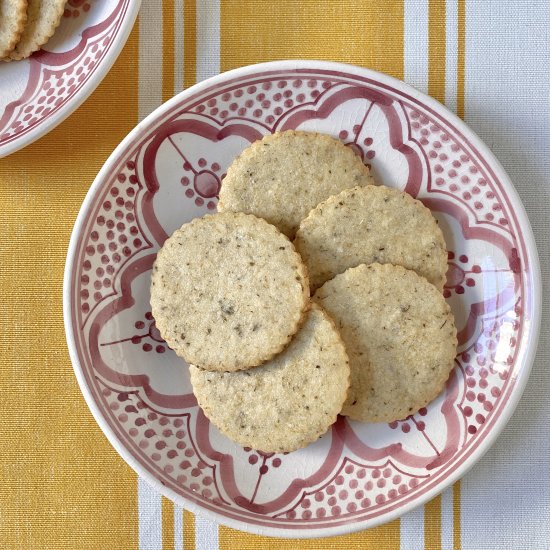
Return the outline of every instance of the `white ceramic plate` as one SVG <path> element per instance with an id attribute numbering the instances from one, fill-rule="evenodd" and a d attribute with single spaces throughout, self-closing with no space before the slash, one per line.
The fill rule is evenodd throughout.
<path id="1" fill-rule="evenodd" d="M 139 10 L 140 0 L 68 0 L 60 26 L 44 48 L 25 60 L 10 62 L 0 62 L 0 158 L 24 147 L 50 131 L 72 113 L 92 92 L 105 76 L 118 56 L 129 35 Z"/>
<path id="2" fill-rule="evenodd" d="M 486 146 L 456 117 L 437 102 L 393 78 L 361 68 L 324 62 L 288 61 L 246 67 L 217 76 L 183 92 L 153 113 L 122 142 L 98 175 L 82 207 L 71 239 L 65 276 L 64 303 L 67 338 L 74 367 L 87 402 L 110 441 L 132 467 L 162 493 L 187 508 L 230 526 L 257 533 L 293 537 L 319 537 L 355 531 L 386 522 L 430 499 L 462 475 L 489 448 L 515 408 L 527 380 L 536 346 L 539 325 L 540 277 L 536 250 L 527 217 L 507 175 Z M 184 222 L 214 210 L 224 172 L 238 153 L 263 135 L 291 127 L 334 135 L 355 149 L 382 182 L 420 197 L 433 211 L 443 229 L 449 249 L 449 271 L 445 293 L 456 317 L 460 344 L 455 368 L 442 394 L 426 408 L 401 421 L 388 424 L 363 424 L 342 418 L 318 442 L 290 455 L 266 454 L 237 446 L 219 433 L 199 410 L 189 385 L 188 368 L 162 341 L 149 310 L 150 268 L 163 241 Z"/>

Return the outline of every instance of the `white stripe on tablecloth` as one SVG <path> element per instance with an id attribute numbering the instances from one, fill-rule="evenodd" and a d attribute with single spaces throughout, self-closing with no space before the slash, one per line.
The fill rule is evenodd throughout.
<path id="1" fill-rule="evenodd" d="M 424 548 L 424 507 L 420 506 L 400 518 L 400 550 L 419 550 Z"/>
<path id="2" fill-rule="evenodd" d="M 183 539 L 183 508 L 175 504 L 174 505 L 174 550 L 184 550 Z"/>
<path id="3" fill-rule="evenodd" d="M 184 79 L 184 18 L 183 20 L 184 13 L 183 0 L 175 0 L 174 3 L 174 88 L 173 93 L 175 95 L 182 91 Z"/>
<path id="4" fill-rule="evenodd" d="M 446 44 L 445 75 L 445 103 L 448 108 L 456 113 L 457 105 L 457 84 L 458 38 L 458 0 L 446 0 Z"/>
<path id="5" fill-rule="evenodd" d="M 458 54 L 458 0 L 446 0 L 446 15 L 445 28 L 446 32 L 445 61 L 445 105 L 455 113 L 457 109 Z M 453 487 L 451 486 L 441 494 L 441 550 L 453 550 L 454 534 L 453 527 L 454 529 Z"/>
<path id="6" fill-rule="evenodd" d="M 427 93 L 428 85 L 428 0 L 405 0 L 404 5 L 404 80 L 409 84 L 421 91 Z"/>
<path id="7" fill-rule="evenodd" d="M 441 550 L 453 550 L 453 543 L 454 539 L 453 532 L 453 522 L 454 518 L 453 503 L 453 487 L 451 486 L 441 494 Z"/>
<path id="8" fill-rule="evenodd" d="M 196 13 L 197 34 L 196 57 L 196 73 L 197 83 L 220 72 L 220 4 L 219 0 L 211 0 L 208 2 L 197 2 Z"/>
<path id="9" fill-rule="evenodd" d="M 405 0 L 404 5 L 404 78 L 406 82 L 423 92 L 427 92 L 428 86 L 428 0 Z M 401 550 L 417 550 L 424 547 L 424 508 L 420 506 L 400 519 L 400 538 Z"/>
<path id="10" fill-rule="evenodd" d="M 197 515 L 195 517 L 195 546 L 196 550 L 216 550 L 219 548 L 218 529 L 218 524 L 212 521 L 206 519 Z"/>
<path id="11" fill-rule="evenodd" d="M 156 550 L 162 547 L 162 512 L 161 495 L 140 478 L 138 478 L 138 532 L 139 550 Z"/>
<path id="12" fill-rule="evenodd" d="M 140 121 L 162 103 L 162 2 L 156 2 L 146 1 L 142 3 L 139 19 L 139 57 L 138 61 L 139 79 L 138 111 Z"/>
<path id="13" fill-rule="evenodd" d="M 509 174 L 528 212 L 538 246 L 545 292 L 550 293 L 550 153 L 550 12 L 547 2 L 520 2 L 508 0 L 487 0 L 482 2 L 469 0 L 466 5 L 465 120 L 493 151 Z M 542 323 L 537 356 L 526 390 L 510 422 L 492 448 L 463 480 L 461 488 L 462 504 L 462 545 L 464 550 L 481 550 L 499 548 L 521 548 L 548 550 L 550 533 L 550 477 L 547 472 L 550 461 L 550 441 L 548 437 L 548 422 L 550 409 L 550 300 L 542 300 Z"/>

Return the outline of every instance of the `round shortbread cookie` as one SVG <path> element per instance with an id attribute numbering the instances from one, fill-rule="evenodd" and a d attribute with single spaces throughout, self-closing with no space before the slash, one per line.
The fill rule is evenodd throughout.
<path id="1" fill-rule="evenodd" d="M 214 373 L 190 366 L 191 381 L 196 398 L 205 414 L 227 437 L 244 446 L 267 452 L 289 452 L 303 447 L 317 439 L 335 422 L 345 400 L 349 384 L 349 364 L 344 345 L 332 321 L 320 307 L 314 304 L 305 323 L 286 350 L 270 361 L 258 368 L 236 373 Z"/>
<path id="2" fill-rule="evenodd" d="M 345 270 L 359 265 L 376 263 L 400 265 L 421 275 L 442 291 L 446 278 L 447 254 L 445 240 L 436 220 L 428 209 L 419 201 L 407 194 L 385 186 L 368 186 L 349 189 L 329 198 L 312 210 L 301 223 L 294 242 L 308 269 L 311 288 L 315 289 Z"/>
<path id="3" fill-rule="evenodd" d="M 173 350 L 187 361 L 209 370 L 235 371 L 260 365 L 284 349 L 303 321 L 309 302 L 309 287 L 306 268 L 290 241 L 273 226 L 255 216 L 239 213 L 222 213 L 197 218 L 184 225 L 167 240 L 159 251 L 153 269 L 151 292 L 152 311 L 161 334 Z"/>
<path id="4" fill-rule="evenodd" d="M 346 188 L 374 184 L 369 169 L 352 149 L 343 145 L 340 141 L 326 135 L 294 131 L 286 131 L 264 137 L 243 151 L 231 165 L 222 183 L 218 206 L 218 211 L 241 211 L 261 217 L 276 226 L 286 235 L 293 238 L 301 220 L 320 202 Z"/>
<path id="5" fill-rule="evenodd" d="M 456 329 L 450 308 L 439 291 L 424 278 L 400 266 L 373 264 L 351 268 L 324 284 L 315 294 L 313 299 L 323 307 L 336 323 L 346 347 L 350 359 L 351 385 L 342 413 L 354 419 L 371 422 L 389 422 L 405 418 L 433 400 L 442 389 L 452 370 L 457 346 Z"/>
<path id="6" fill-rule="evenodd" d="M 9 55 L 15 47 L 23 31 L 27 17 L 27 0 L 0 0 L 0 59 Z"/>
<path id="7" fill-rule="evenodd" d="M 52 37 L 61 20 L 66 2 L 66 0 L 28 0 L 28 4 L 27 21 L 19 41 L 8 57 L 13 60 L 18 60 L 26 58 L 39 49 Z"/>

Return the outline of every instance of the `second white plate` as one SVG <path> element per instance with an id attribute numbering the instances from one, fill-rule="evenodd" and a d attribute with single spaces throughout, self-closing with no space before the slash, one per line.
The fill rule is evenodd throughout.
<path id="1" fill-rule="evenodd" d="M 22 148 L 49 132 L 75 110 L 92 92 L 105 76 L 118 56 L 129 35 L 139 10 L 140 0 L 89 0 L 85 2 L 68 2 L 60 25 L 53 36 L 44 48 L 25 60 L 0 63 L 0 158 Z"/>

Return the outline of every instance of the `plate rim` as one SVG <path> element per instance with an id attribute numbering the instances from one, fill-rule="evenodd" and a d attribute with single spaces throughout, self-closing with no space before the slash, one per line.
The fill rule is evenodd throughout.
<path id="1" fill-rule="evenodd" d="M 6 157 L 30 145 L 47 134 L 63 122 L 79 108 L 90 96 L 108 74 L 124 47 L 135 24 L 141 5 L 141 0 L 131 0 L 121 23 L 120 30 L 115 36 L 111 47 L 108 52 L 92 75 L 67 103 L 61 107 L 59 111 L 29 132 L 14 140 L 4 145 L 0 145 L 0 158 Z"/>
<path id="2" fill-rule="evenodd" d="M 161 494 L 192 512 L 224 525 L 243 531 L 264 536 L 298 539 L 318 538 L 348 534 L 387 523 L 426 503 L 466 474 L 485 454 L 494 444 L 517 407 L 525 388 L 532 369 L 538 346 L 542 311 L 540 307 L 542 292 L 542 283 L 539 257 L 531 225 L 524 206 L 510 178 L 500 162 L 485 143 L 466 123 L 437 100 L 406 83 L 387 74 L 351 64 L 318 60 L 282 60 L 248 65 L 218 74 L 184 90 L 157 108 L 131 130 L 110 155 L 93 181 L 80 208 L 69 242 L 64 273 L 63 290 L 63 312 L 66 338 L 73 369 L 86 402 L 99 426 L 109 441 L 129 466 L 143 479 Z M 76 248 L 85 220 L 85 215 L 100 184 L 113 167 L 122 151 L 152 122 L 160 118 L 174 106 L 186 98 L 224 81 L 253 74 L 259 71 L 306 69 L 347 72 L 355 75 L 374 79 L 385 84 L 391 85 L 423 102 L 454 125 L 463 134 L 469 137 L 481 154 L 492 167 L 505 188 L 515 213 L 524 239 L 529 260 L 532 310 L 522 367 L 517 376 L 507 404 L 491 430 L 466 459 L 455 468 L 446 478 L 413 501 L 376 518 L 315 529 L 302 528 L 292 529 L 265 527 L 230 518 L 204 508 L 167 488 L 153 475 L 142 467 L 118 438 L 105 420 L 87 384 L 77 355 L 71 319 L 71 303 L 70 280 L 76 257 Z"/>

